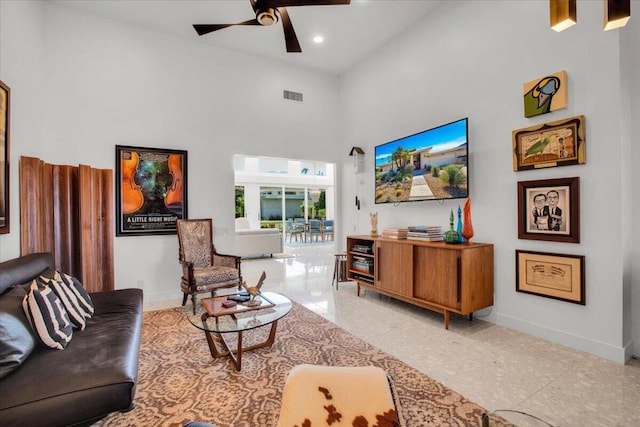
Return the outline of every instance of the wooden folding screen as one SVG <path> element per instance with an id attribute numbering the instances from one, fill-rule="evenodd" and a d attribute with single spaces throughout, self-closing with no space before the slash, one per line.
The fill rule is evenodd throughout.
<path id="1" fill-rule="evenodd" d="M 48 164 L 37 158 L 23 156 L 20 160 L 20 205 L 21 227 L 21 251 L 23 255 L 36 252 L 50 252 L 54 254 L 56 269 L 76 277 L 82 282 L 89 292 L 94 292 L 114 289 L 113 242 L 113 174 L 111 169 L 95 169 L 85 165 L 73 166 Z"/>

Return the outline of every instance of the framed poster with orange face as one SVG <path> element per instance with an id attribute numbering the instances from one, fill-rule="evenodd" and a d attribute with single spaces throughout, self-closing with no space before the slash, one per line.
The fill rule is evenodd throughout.
<path id="1" fill-rule="evenodd" d="M 177 219 L 187 219 L 187 151 L 179 150 L 124 146 L 116 146 L 116 236 L 142 235 L 175 234 L 177 229 Z"/>
<path id="2" fill-rule="evenodd" d="M 0 80 L 0 234 L 6 234 L 10 232 L 9 223 L 9 147 L 10 113 L 10 88 Z"/>

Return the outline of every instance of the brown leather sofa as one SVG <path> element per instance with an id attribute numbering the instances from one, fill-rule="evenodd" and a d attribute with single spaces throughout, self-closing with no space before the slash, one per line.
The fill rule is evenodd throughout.
<path id="1" fill-rule="evenodd" d="M 40 252 L 0 263 L 0 370 L 4 369 L 4 377 L 0 378 L 0 426 L 45 426 L 88 425 L 115 411 L 124 411 L 132 409 L 138 373 L 138 361 L 142 323 L 142 311 L 143 294 L 141 289 L 126 289 L 90 294 L 96 311 L 88 321 L 85 330 L 74 330 L 72 338 L 65 350 L 51 349 L 39 343 L 35 337 L 26 337 L 28 331 L 18 324 L 21 307 L 17 307 L 26 291 L 18 285 L 27 283 L 42 273 L 51 272 L 54 267 L 52 254 Z M 31 354 L 19 356 L 17 348 L 30 339 L 36 340 Z"/>

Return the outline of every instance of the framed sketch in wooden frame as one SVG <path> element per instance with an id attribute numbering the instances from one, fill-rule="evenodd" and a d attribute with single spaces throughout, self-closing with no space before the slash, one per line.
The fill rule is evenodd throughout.
<path id="1" fill-rule="evenodd" d="M 584 125 L 584 117 L 583 115 L 512 131 L 513 165 L 514 171 L 520 171 L 541 168 L 582 164 L 586 162 L 586 149 Z"/>
<path id="2" fill-rule="evenodd" d="M 581 255 L 572 255 L 516 250 L 516 291 L 538 295 L 579 304 L 585 305 L 585 257 Z"/>
<path id="3" fill-rule="evenodd" d="M 0 234 L 6 234 L 10 232 L 9 222 L 10 218 L 9 179 L 9 160 L 10 114 L 10 89 L 5 83 L 0 80 Z"/>
<path id="4" fill-rule="evenodd" d="M 168 149 L 122 146 L 116 145 L 116 236 L 175 234 L 177 229 L 177 219 L 187 219 L 187 151 Z"/>
<path id="5" fill-rule="evenodd" d="M 529 181 L 521 181 L 517 183 L 518 193 L 518 238 L 523 239 L 578 243 L 580 242 L 579 200 L 579 177 Z"/>

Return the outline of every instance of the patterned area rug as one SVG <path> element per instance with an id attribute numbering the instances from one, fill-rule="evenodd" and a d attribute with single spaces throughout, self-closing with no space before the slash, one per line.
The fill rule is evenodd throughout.
<path id="1" fill-rule="evenodd" d="M 115 413 L 100 421 L 96 426 L 176 426 L 188 421 L 207 421 L 222 427 L 267 427 L 276 425 L 280 407 L 281 394 L 287 374 L 292 367 L 302 363 L 337 366 L 361 366 L 372 365 L 380 367 L 392 376 L 400 404 L 401 415 L 408 427 L 437 426 L 480 426 L 483 408 L 400 361 L 374 347 L 295 302 L 292 311 L 279 322 L 274 346 L 243 353 L 241 373 L 236 371 L 229 358 L 213 359 L 210 355 L 204 333 L 190 324 L 184 315 L 182 308 L 145 312 L 139 367 L 139 380 L 135 400 L 135 409 L 126 413 Z M 270 328 L 264 327 L 244 334 L 246 342 L 264 340 Z"/>

